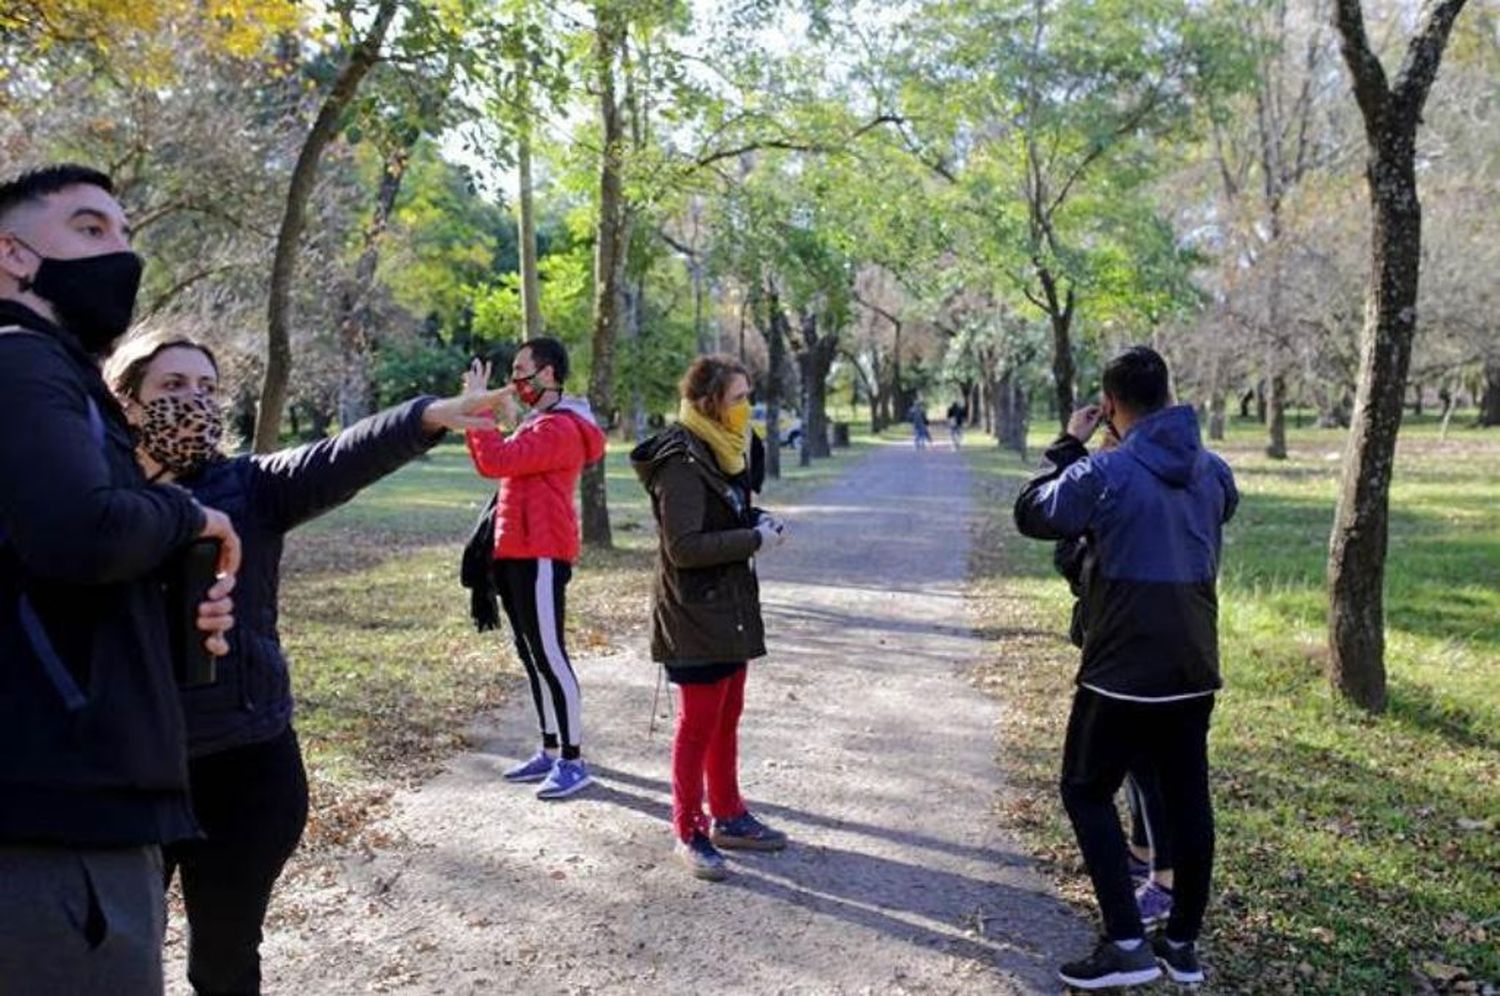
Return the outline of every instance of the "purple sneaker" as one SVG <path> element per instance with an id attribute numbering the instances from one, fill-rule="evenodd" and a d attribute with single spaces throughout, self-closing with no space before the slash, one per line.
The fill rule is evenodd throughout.
<path id="1" fill-rule="evenodd" d="M 1139 909 L 1143 926 L 1149 927 L 1166 921 L 1170 916 L 1173 904 L 1173 893 L 1153 880 L 1149 880 L 1136 891 L 1136 899 Z"/>
<path id="2" fill-rule="evenodd" d="M 505 780 L 513 782 L 525 782 L 540 781 L 548 777 L 554 767 L 556 759 L 544 750 L 539 750 L 535 755 L 504 771 L 502 776 Z"/>

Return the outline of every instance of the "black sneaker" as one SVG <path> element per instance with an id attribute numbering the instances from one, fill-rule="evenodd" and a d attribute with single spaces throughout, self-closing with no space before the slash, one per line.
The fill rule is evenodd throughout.
<path id="1" fill-rule="evenodd" d="M 1164 935 L 1159 935 L 1152 940 L 1152 946 L 1155 957 L 1165 966 L 1172 981 L 1185 984 L 1193 984 L 1203 982 L 1205 977 L 1196 953 L 1196 943 L 1188 942 L 1175 947 Z"/>
<path id="2" fill-rule="evenodd" d="M 1134 950 L 1123 950 L 1111 940 L 1103 938 L 1089 957 L 1064 964 L 1057 973 L 1062 982 L 1075 988 L 1088 990 L 1144 984 L 1160 977 L 1161 973 L 1151 948 L 1144 939 Z"/>

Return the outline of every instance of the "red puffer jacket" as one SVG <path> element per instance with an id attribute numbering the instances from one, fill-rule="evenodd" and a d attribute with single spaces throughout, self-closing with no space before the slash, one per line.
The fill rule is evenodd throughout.
<path id="1" fill-rule="evenodd" d="M 494 559 L 552 559 L 573 563 L 579 554 L 579 527 L 574 497 L 582 468 L 603 458 L 606 437 L 596 425 L 586 400 L 567 397 L 545 411 L 532 412 L 508 438 L 497 430 L 467 431 L 466 442 L 479 475 L 500 480 L 495 522 Z"/>

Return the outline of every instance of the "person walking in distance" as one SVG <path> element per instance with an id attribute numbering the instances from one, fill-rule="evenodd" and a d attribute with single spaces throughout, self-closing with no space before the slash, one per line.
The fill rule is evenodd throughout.
<path id="1" fill-rule="evenodd" d="M 212 684 L 183 689 L 193 810 L 204 835 L 165 846 L 164 886 L 179 872 L 188 927 L 187 976 L 199 996 L 238 996 L 260 992 L 262 927 L 272 889 L 300 839 L 308 813 L 308 785 L 293 720 L 291 675 L 277 624 L 281 557 L 287 535 L 295 528 L 354 497 L 359 490 L 426 452 L 450 429 L 490 426 L 493 420 L 476 414 L 488 401 L 481 395 L 438 400 L 425 396 L 360 421 L 332 437 L 268 454 L 224 455 L 219 448 L 222 426 L 220 371 L 214 353 L 203 343 L 168 333 L 149 333 L 126 338 L 106 364 L 105 377 L 137 435 L 137 458 L 149 479 L 172 483 L 226 511 L 242 539 L 241 622 Z"/>
<path id="2" fill-rule="evenodd" d="M 673 821 L 677 856 L 696 877 L 718 881 L 728 874 L 720 849 L 778 850 L 786 846 L 786 835 L 755 818 L 740 795 L 738 780 L 738 733 L 749 661 L 765 655 L 764 632 L 754 558 L 779 546 L 787 536 L 782 522 L 751 504 L 755 484 L 754 437 L 749 428 L 749 375 L 743 364 L 728 356 L 704 356 L 692 362 L 680 385 L 679 423 L 637 446 L 630 459 L 650 497 L 658 529 L 658 554 L 653 597 L 651 654 L 678 689 L 679 709 L 672 751 Z M 711 823 L 702 812 L 706 784 Z"/>
<path id="3" fill-rule="evenodd" d="M 210 652 L 223 655 L 233 618 L 229 594 L 239 562 L 239 540 L 227 515 L 200 504 L 181 489 L 147 481 L 136 462 L 131 428 L 100 374 L 99 363 L 130 324 L 143 263 L 131 249 L 129 224 L 108 176 L 86 167 L 54 164 L 0 184 L 0 995 L 143 996 L 163 991 L 162 945 L 165 922 L 161 846 L 197 835 L 189 798 L 183 723 L 174 678 L 163 584 L 196 537 L 219 541 L 219 579 L 197 611 Z"/>
<path id="4" fill-rule="evenodd" d="M 1086 989 L 1142 984 L 1160 976 L 1162 962 L 1175 982 L 1192 983 L 1205 977 L 1195 949 L 1209 895 L 1215 827 L 1208 785 L 1207 737 L 1219 676 L 1216 585 L 1224 526 L 1234 512 L 1239 498 L 1229 466 L 1202 446 L 1193 408 L 1170 405 L 1168 369 L 1160 354 L 1136 346 L 1113 358 L 1103 371 L 1103 401 L 1073 413 L 1066 433 L 1047 450 L 1045 469 L 1022 489 L 1014 508 L 1018 530 L 1025 536 L 1052 541 L 1087 535 L 1092 557 L 1084 590 L 1086 623 L 1081 662 L 1064 748 L 1060 791 L 1100 904 L 1105 933 L 1091 954 L 1062 966 L 1058 976 L 1068 985 Z M 1174 903 L 1164 931 L 1147 944 L 1132 884 L 1125 840 L 1112 798 L 1131 770 L 1155 773 L 1173 847 Z M 1090 456 L 1084 445 L 1102 422 L 1122 438 L 1117 448 Z"/>
<path id="5" fill-rule="evenodd" d="M 919 395 L 913 402 L 908 412 L 908 419 L 913 427 L 913 439 L 915 448 L 919 450 L 929 448 L 932 442 L 930 433 L 926 405 Z"/>
<path id="6" fill-rule="evenodd" d="M 565 594 L 580 547 L 578 518 L 574 498 L 583 468 L 603 458 L 606 443 L 586 400 L 561 393 L 569 372 L 568 355 L 561 341 L 543 336 L 523 343 L 515 353 L 509 385 L 498 392 L 501 424 L 511 429 L 509 435 L 497 428 L 466 432 L 469 453 L 480 476 L 500 480 L 493 522 L 493 578 L 528 679 L 541 731 L 541 743 L 536 753 L 503 773 L 510 782 L 540 782 L 537 797 L 552 800 L 566 798 L 586 787 L 592 780 L 581 755 L 582 719 L 580 686 L 565 647 Z M 465 380 L 467 391 L 483 392 L 489 375 L 488 365 L 476 363 Z"/>
<path id="7" fill-rule="evenodd" d="M 961 447 L 963 439 L 963 432 L 967 418 L 967 407 L 962 401 L 956 400 L 948 407 L 946 415 L 952 447 L 955 451 Z"/>

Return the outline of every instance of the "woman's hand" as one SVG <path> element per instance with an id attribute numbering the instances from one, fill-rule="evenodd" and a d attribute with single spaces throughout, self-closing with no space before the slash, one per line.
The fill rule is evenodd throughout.
<path id="1" fill-rule="evenodd" d="M 235 586 L 236 580 L 234 575 L 224 575 L 211 587 L 198 608 L 197 629 L 205 634 L 204 645 L 213 656 L 224 656 L 228 654 L 229 648 L 225 634 L 234 626 L 233 601 L 229 596 Z"/>
<path id="2" fill-rule="evenodd" d="M 206 506 L 201 508 L 205 516 L 205 523 L 199 537 L 218 540 L 220 545 L 219 560 L 217 565 L 218 581 L 212 586 L 198 607 L 197 628 L 206 635 L 204 642 L 207 650 L 215 656 L 224 656 L 230 651 L 225 635 L 234 625 L 233 603 L 229 596 L 235 585 L 235 576 L 241 564 L 241 547 L 240 540 L 228 516 L 223 512 Z"/>
<path id="3" fill-rule="evenodd" d="M 755 530 L 759 537 L 758 552 L 763 552 L 783 544 L 787 538 L 787 532 L 784 523 L 780 520 L 762 510 L 758 512 L 756 521 Z"/>
<path id="4" fill-rule="evenodd" d="M 495 429 L 494 409 L 503 403 L 511 392 L 509 387 L 492 390 L 469 390 L 467 374 L 464 392 L 454 397 L 432 401 L 423 411 L 422 420 L 423 429 L 431 435 L 445 429 L 456 431 Z"/>

